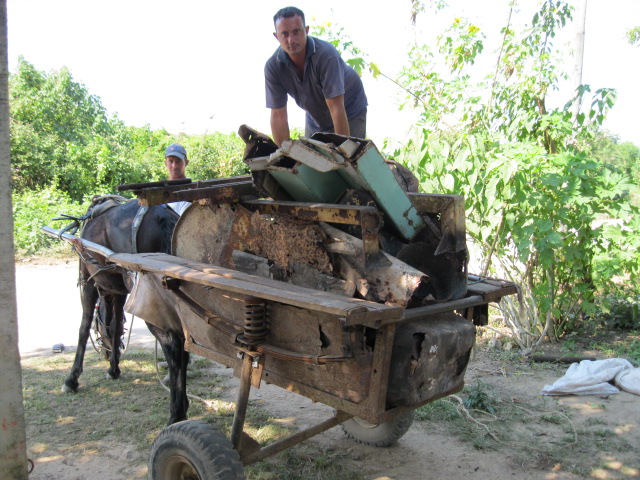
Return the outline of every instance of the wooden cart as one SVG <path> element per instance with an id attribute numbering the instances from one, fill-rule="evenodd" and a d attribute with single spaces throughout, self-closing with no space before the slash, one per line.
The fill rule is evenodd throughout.
<path id="1" fill-rule="evenodd" d="M 455 195 L 404 194 L 410 209 L 402 203 L 403 221 L 390 223 L 394 206 L 385 209 L 353 202 L 339 204 L 278 198 L 277 190 L 268 198 L 256 186 L 270 182 L 278 188 L 287 184 L 287 178 L 273 181 L 279 175 L 292 173 L 272 160 L 277 176 L 245 176 L 179 185 L 145 184 L 123 186 L 135 192 L 143 206 L 187 199 L 193 203 L 178 222 L 173 237 L 173 254 L 124 254 L 100 251 L 109 261 L 129 271 L 161 275 L 166 288 L 179 297 L 179 312 L 189 351 L 234 369 L 240 383 L 230 440 L 204 422 L 185 421 L 166 427 L 153 444 L 149 469 L 154 480 L 174 478 L 243 478 L 242 465 L 252 464 L 341 423 L 348 436 L 369 445 L 386 446 L 398 440 L 409 428 L 416 408 L 461 390 L 474 341 L 476 324 L 486 324 L 488 304 L 517 291 L 512 283 L 467 274 L 463 198 Z M 250 390 L 263 382 L 273 384 L 334 408 L 336 413 L 325 421 L 263 447 L 243 430 Z M 399 277 L 389 276 L 390 257 L 379 247 L 386 242 L 383 224 L 392 225 L 394 234 L 404 236 L 404 247 L 393 251 L 428 269 L 432 259 L 436 264 L 428 275 L 437 288 L 418 304 L 412 299 L 396 299 L 405 292 L 389 278 L 409 279 L 402 270 Z M 334 279 L 323 266 L 323 255 L 350 257 L 349 267 L 363 275 L 354 280 L 359 299 L 343 294 L 349 279 Z M 346 253 L 346 245 L 318 246 L 318 225 L 338 226 L 344 231 L 358 230 L 360 248 Z M 440 234 L 436 249 L 452 252 L 448 257 L 430 251 L 427 263 L 423 251 L 413 252 L 419 242 L 405 241 L 424 228 Z M 362 171 L 370 146 L 350 155 Z M 264 146 L 250 137 L 247 152 L 260 153 Z M 376 204 L 394 204 L 378 196 Z M 378 299 L 386 295 L 393 299 L 385 302 Z M 361 171 L 349 176 L 368 176 Z M 428 224 L 417 226 L 417 219 Z"/>

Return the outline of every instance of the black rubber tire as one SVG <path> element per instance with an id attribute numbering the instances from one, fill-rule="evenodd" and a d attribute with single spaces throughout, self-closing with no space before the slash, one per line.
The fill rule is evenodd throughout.
<path id="1" fill-rule="evenodd" d="M 186 420 L 166 427 L 155 439 L 151 448 L 148 465 L 150 480 L 173 480 L 177 479 L 194 480 L 241 480 L 245 479 L 242 463 L 240 462 L 238 452 L 232 448 L 231 442 L 218 430 L 212 425 L 205 422 L 193 420 Z"/>
<path id="2" fill-rule="evenodd" d="M 367 422 L 359 418 L 354 417 L 341 424 L 343 430 L 349 438 L 363 444 L 378 447 L 387 447 L 395 443 L 408 431 L 414 420 L 415 414 L 413 410 L 406 413 L 401 414 L 389 421 L 376 425 Z"/>

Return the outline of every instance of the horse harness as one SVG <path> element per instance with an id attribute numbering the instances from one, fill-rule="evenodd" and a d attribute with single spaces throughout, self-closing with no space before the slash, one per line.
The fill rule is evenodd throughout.
<path id="1" fill-rule="evenodd" d="M 128 201 L 130 199 L 117 195 L 106 194 L 108 195 L 97 195 L 92 198 L 91 203 L 87 211 L 83 216 L 79 217 L 64 214 L 53 220 L 72 220 L 72 223 L 61 230 L 60 235 L 67 232 L 76 233 L 78 229 L 83 230 L 87 222 L 98 217 L 112 208 L 119 206 Z M 79 256 L 81 260 L 94 266 L 98 270 L 86 280 L 81 277 L 79 279 L 80 286 L 84 286 L 89 280 L 102 271 L 118 268 L 116 264 L 110 265 L 102 265 L 93 258 L 82 251 L 73 246 L 73 248 Z M 131 230 L 131 237 L 132 253 L 137 254 L 137 235 L 143 220 L 146 214 L 149 210 L 149 206 L 140 206 L 137 211 L 132 223 Z M 168 208 L 165 204 L 161 206 Z"/>

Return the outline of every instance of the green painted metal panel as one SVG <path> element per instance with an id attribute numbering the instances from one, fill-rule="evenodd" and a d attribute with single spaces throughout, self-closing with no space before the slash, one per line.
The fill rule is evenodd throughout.
<path id="1" fill-rule="evenodd" d="M 306 202 L 334 203 L 339 197 L 349 186 L 341 176 L 335 171 L 321 173 L 303 164 L 297 165 L 297 173 L 275 170 L 267 170 L 276 180 L 296 201 Z"/>
<path id="2" fill-rule="evenodd" d="M 348 169 L 337 170 L 340 174 L 352 187 L 356 187 L 356 182 L 360 182 L 362 187 L 372 195 L 378 205 L 385 212 L 385 222 L 391 222 L 399 233 L 407 240 L 412 239 L 424 226 L 424 221 L 398 183 L 384 159 L 371 142 L 364 152 L 351 166 L 357 173 L 357 177 L 350 175 Z"/>
<path id="3" fill-rule="evenodd" d="M 317 145 L 311 143 L 302 148 L 291 148 L 288 152 L 289 157 L 281 157 L 264 168 L 294 200 L 304 202 L 335 203 L 348 188 L 367 192 L 373 197 L 384 216 L 385 223 L 393 227 L 404 240 L 411 240 L 424 226 L 424 221 L 405 192 L 401 188 L 393 173 L 373 143 L 367 140 L 361 143 L 360 148 L 349 154 L 352 158 L 346 158 L 334 147 L 335 156 L 329 155 L 325 149 L 318 149 Z M 320 158 L 325 163 L 333 163 L 336 169 L 322 172 L 309 166 L 318 164 Z"/>

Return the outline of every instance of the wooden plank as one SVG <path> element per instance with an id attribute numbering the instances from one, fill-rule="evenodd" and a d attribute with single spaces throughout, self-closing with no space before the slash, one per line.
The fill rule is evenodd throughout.
<path id="1" fill-rule="evenodd" d="M 114 254 L 109 257 L 110 261 L 128 270 L 155 273 L 203 285 L 226 290 L 236 293 L 253 296 L 290 305 L 328 313 L 349 319 L 348 324 L 355 324 L 359 321 L 368 323 L 386 319 L 399 318 L 402 314 L 402 309 L 357 299 L 353 299 L 260 277 L 213 265 L 189 261 L 182 258 L 160 253 L 151 253 L 147 254 Z"/>
<path id="2" fill-rule="evenodd" d="M 481 295 L 487 302 L 498 301 L 501 297 L 517 293 L 517 287 L 514 283 L 502 280 L 485 277 L 478 277 L 474 275 L 469 275 L 468 280 L 468 291 L 469 295 Z"/>

